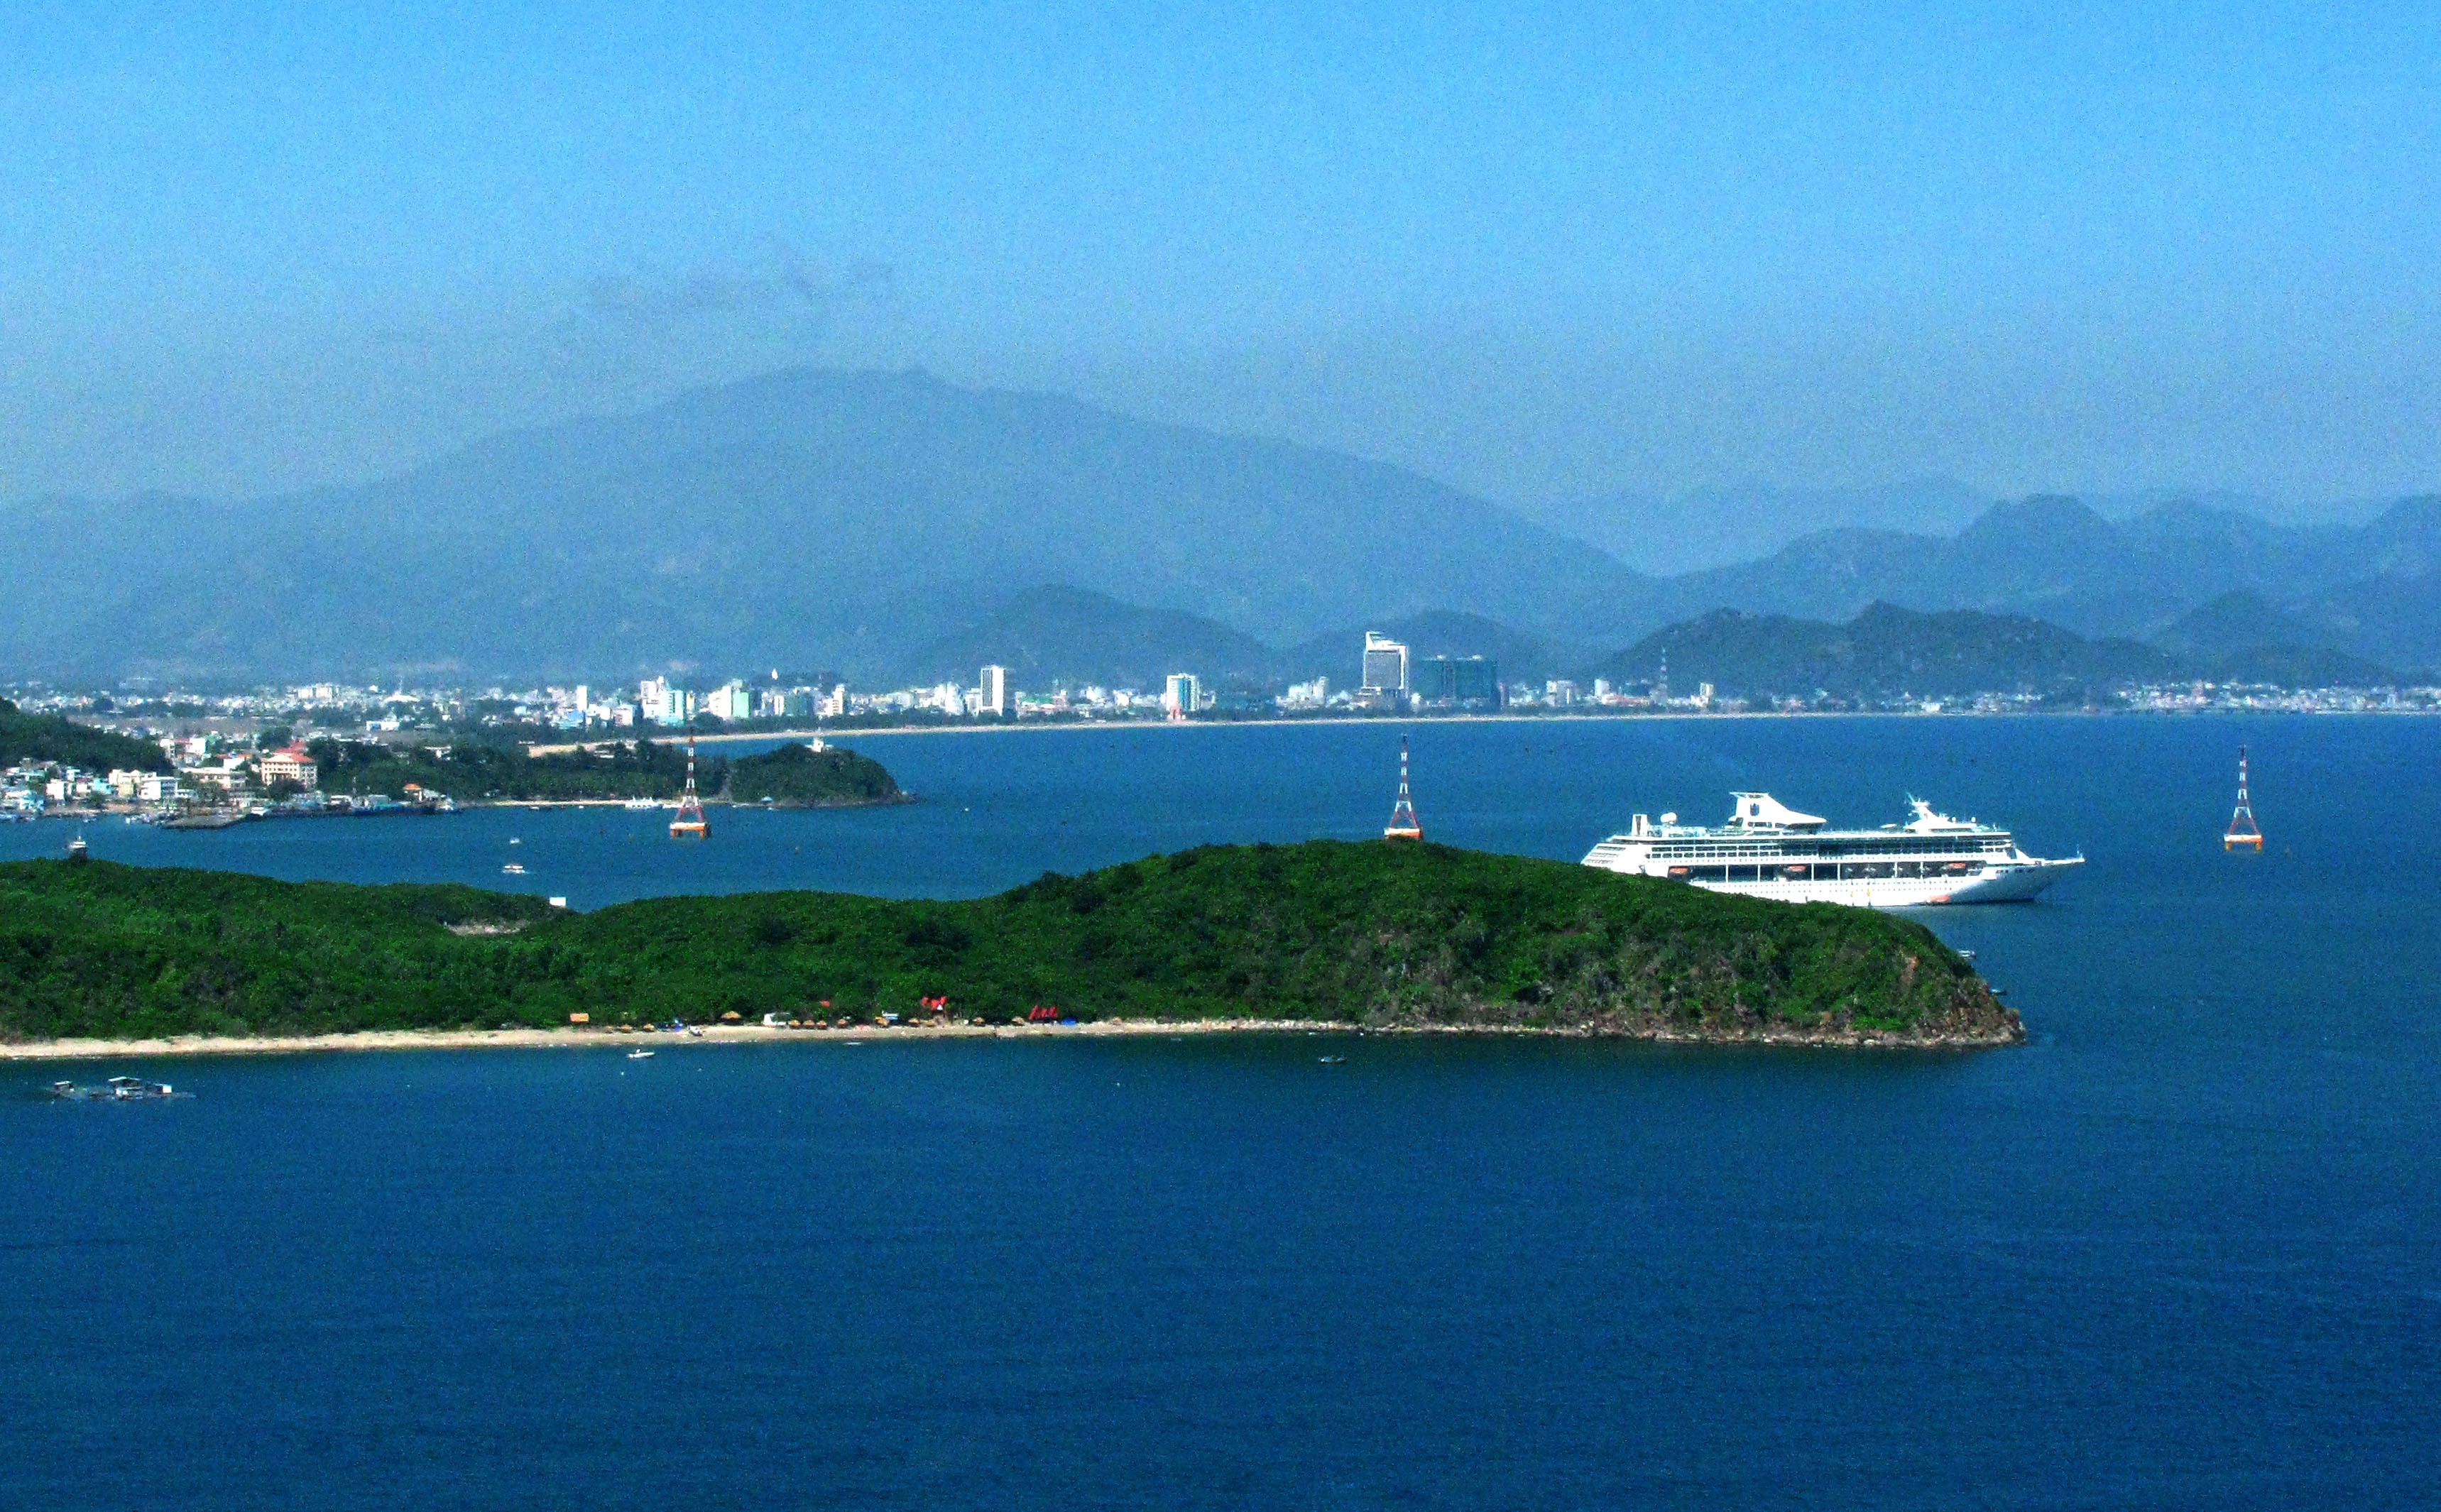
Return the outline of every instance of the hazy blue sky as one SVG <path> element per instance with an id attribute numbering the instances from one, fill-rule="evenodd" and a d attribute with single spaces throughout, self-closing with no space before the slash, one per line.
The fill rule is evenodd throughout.
<path id="1" fill-rule="evenodd" d="M 2315 498 L 2441 488 L 2441 8 L 2025 6 L 1378 7 L 1075 9 L 1018 6 L 506 7 L 188 6 L 99 23 L 107 7 L 11 5 L 0 26 L 0 491 L 253 490 L 379 471 L 476 433 L 797 362 L 924 366 L 954 380 L 1061 389 L 1139 412 L 1350 447 L 1510 499 L 1760 479 L 1802 486 L 1948 473 L 1988 491 L 2202 485 Z"/>

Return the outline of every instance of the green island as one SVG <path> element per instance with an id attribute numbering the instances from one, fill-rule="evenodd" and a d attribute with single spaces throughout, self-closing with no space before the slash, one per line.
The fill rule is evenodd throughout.
<path id="1" fill-rule="evenodd" d="M 724 796 L 733 803 L 769 803 L 776 807 L 823 807 L 871 805 L 909 801 L 888 771 L 879 763 L 841 747 L 829 747 L 818 751 L 804 744 L 788 744 L 767 753 L 736 759 L 729 764 Z"/>
<path id="2" fill-rule="evenodd" d="M 12 701 L 0 697 L 0 766 L 10 766 L 22 762 L 67 765 L 100 773 L 121 769 L 166 773 L 172 765 L 159 745 L 91 727 L 59 715 L 27 714 Z"/>
<path id="3" fill-rule="evenodd" d="M 920 1015 L 937 998 L 955 1020 L 1003 1024 L 1046 1007 L 1076 1020 L 1328 1022 L 1350 1027 L 1518 1029 L 1717 1041 L 1986 1045 L 2019 1042 L 2025 1031 L 1964 961 L 1916 921 L 1869 910 L 1741 898 L 1568 864 L 1418 844 L 1316 842 L 1193 849 L 1073 876 L 1051 874 L 992 897 L 947 902 L 799 892 L 652 898 L 577 914 L 529 897 L 458 886 L 289 883 L 232 873 L 45 860 L 0 865 L 0 1041 L 312 1035 L 383 1030 L 565 1026 L 581 1012 L 596 1028 L 646 1020 Z"/>
<path id="4" fill-rule="evenodd" d="M 426 794 L 447 796 L 458 802 L 606 801 L 676 798 L 683 787 L 688 757 L 683 745 L 649 741 L 613 742 L 536 755 L 513 747 L 463 742 L 440 749 L 324 738 L 310 745 L 322 792 L 401 796 L 410 784 Z M 777 806 L 853 806 L 910 801 L 881 764 L 844 747 L 829 747 L 818 752 L 800 743 L 764 753 L 732 759 L 706 755 L 696 758 L 697 786 L 708 801 L 762 802 L 768 798 Z"/>

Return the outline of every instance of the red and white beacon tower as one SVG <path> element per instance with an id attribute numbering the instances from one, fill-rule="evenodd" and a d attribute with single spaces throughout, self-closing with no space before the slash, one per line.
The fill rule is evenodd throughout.
<path id="1" fill-rule="evenodd" d="M 2238 791 L 2235 810 L 2224 837 L 2225 852 L 2248 849 L 2260 854 L 2265 839 L 2251 813 L 2249 792 L 2247 748 L 2243 744 L 2240 748 Z"/>
<path id="2" fill-rule="evenodd" d="M 1390 820 L 1383 833 L 1386 839 L 1421 839 L 1423 833 L 1411 799 L 1409 783 L 1409 758 L 1407 739 L 1402 736 L 1398 794 Z"/>

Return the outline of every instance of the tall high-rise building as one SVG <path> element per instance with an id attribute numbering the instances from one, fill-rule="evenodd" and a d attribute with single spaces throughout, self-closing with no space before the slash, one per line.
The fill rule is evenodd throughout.
<path id="1" fill-rule="evenodd" d="M 640 718 L 648 723 L 664 723 L 669 687 L 666 679 L 647 678 L 639 683 L 637 705 Z"/>
<path id="2" fill-rule="evenodd" d="M 1365 692 L 1405 693 L 1410 688 L 1408 646 L 1367 630 L 1364 648 L 1362 690 Z"/>
<path id="3" fill-rule="evenodd" d="M 1426 701 L 1496 706 L 1500 700 L 1497 663 L 1479 656 L 1462 657 L 1439 656 L 1416 658 L 1412 661 L 1411 691 L 1417 698 Z"/>
<path id="4" fill-rule="evenodd" d="M 663 680 L 658 714 L 650 716 L 654 722 L 665 726 L 681 727 L 690 723 L 698 711 L 698 696 L 693 691 L 671 686 Z"/>
<path id="5" fill-rule="evenodd" d="M 1174 716 L 1182 716 L 1203 707 L 1200 681 L 1193 674 L 1171 674 L 1166 677 L 1163 705 L 1166 711 Z"/>
<path id="6" fill-rule="evenodd" d="M 986 665 L 982 670 L 980 687 L 981 697 L 976 712 L 999 717 L 1006 717 L 1015 711 L 1013 690 L 1009 687 L 1007 668 L 997 665 Z"/>
<path id="7" fill-rule="evenodd" d="M 1454 697 L 1461 703 L 1483 703 L 1497 708 L 1503 700 L 1497 662 L 1479 656 L 1456 659 L 1454 665 Z"/>

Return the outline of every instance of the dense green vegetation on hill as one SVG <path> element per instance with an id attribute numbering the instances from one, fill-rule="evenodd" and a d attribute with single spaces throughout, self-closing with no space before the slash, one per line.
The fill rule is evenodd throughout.
<path id="1" fill-rule="evenodd" d="M 844 747 L 829 747 L 818 752 L 802 743 L 791 743 L 766 753 L 739 758 L 729 764 L 727 797 L 738 803 L 771 801 L 776 806 L 840 806 L 896 802 L 906 799 L 892 776 L 879 763 Z"/>
<path id="2" fill-rule="evenodd" d="M 402 795 L 408 784 L 459 800 L 548 801 L 676 798 L 683 787 L 688 757 L 683 745 L 638 740 L 533 756 L 511 747 L 481 743 L 452 744 L 443 755 L 431 749 L 324 739 L 312 744 L 323 790 L 335 793 Z M 708 798 L 725 789 L 738 801 L 760 801 L 768 794 L 779 804 L 831 806 L 904 801 L 895 780 L 878 763 L 840 747 L 817 753 L 801 745 L 734 761 L 701 753 L 696 760 L 697 789 Z"/>
<path id="3" fill-rule="evenodd" d="M 25 713 L 11 701 L 0 697 L 0 767 L 29 760 L 73 765 L 94 773 L 124 768 L 167 773 L 172 765 L 159 745 L 79 724 L 63 716 Z"/>
<path id="4" fill-rule="evenodd" d="M 633 743 L 606 743 L 597 748 L 531 757 L 515 747 L 479 743 L 452 743 L 442 755 L 427 747 L 326 740 L 312 742 L 322 788 L 328 792 L 399 796 L 408 783 L 459 800 L 562 800 L 672 797 L 681 788 L 686 765 L 685 747 L 639 740 Z M 724 774 L 717 758 L 698 761 L 698 785 L 708 792 L 717 787 Z"/>
<path id="5" fill-rule="evenodd" d="M 1794 907 L 1553 862 L 1418 845 L 1315 841 L 1293 846 L 1206 847 L 1067 878 L 1054 874 L 991 898 L 948 902 L 801 892 L 649 899 L 579 915 L 548 909 L 536 899 L 452 887 L 294 884 L 226 873 L 43 862 L 0 865 L 0 1035 L 12 1038 L 342 1031 L 417 1026 L 560 1024 L 581 1011 L 597 1020 L 914 1011 L 923 998 L 947 995 L 953 1015 L 1004 1019 L 1041 1003 L 1076 1017 L 1324 1019 L 1353 1024 L 1522 1026 L 1718 1038 L 1871 1033 L 1919 1039 L 2014 1040 L 2022 1031 L 1962 960 L 1912 920 L 1827 905 Z"/>

